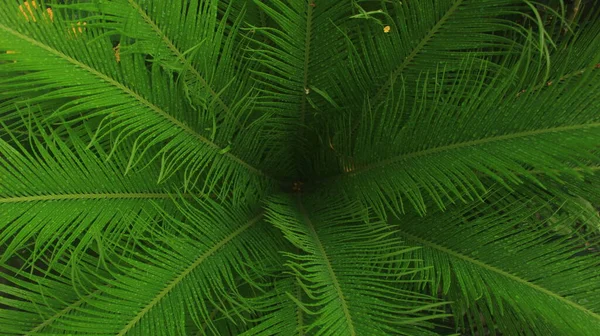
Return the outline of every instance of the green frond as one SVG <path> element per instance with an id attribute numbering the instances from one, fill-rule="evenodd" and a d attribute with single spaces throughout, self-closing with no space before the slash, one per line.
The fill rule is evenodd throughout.
<path id="1" fill-rule="evenodd" d="M 4 265 L 0 277 L 0 291 L 3 295 L 0 299 L 1 306 L 0 324 L 5 335 L 40 335 L 42 330 L 47 330 L 48 326 L 54 323 L 61 323 L 63 318 L 80 309 L 84 309 L 87 301 L 98 296 L 102 290 L 92 288 L 88 289 L 73 285 L 77 283 L 71 276 L 72 272 L 64 269 L 58 269 L 64 273 L 59 276 L 48 272 L 44 269 L 34 265 L 29 267 L 27 271 L 6 265 Z M 89 274 L 86 269 L 91 269 L 97 267 L 81 260 L 80 267 L 77 271 L 80 276 Z M 102 330 L 97 330 L 97 335 L 105 335 Z M 28 256 L 20 256 L 25 260 Z M 65 264 L 55 264 L 60 267 Z"/>
<path id="2" fill-rule="evenodd" d="M 319 335 L 453 335 L 594 336 L 600 333 L 600 188 L 600 2 L 587 0 L 75 0 L 0 0 L 0 335 Z"/>
<path id="3" fill-rule="evenodd" d="M 315 198 L 292 197 L 283 195 L 271 199 L 267 205 L 266 219 L 280 229 L 284 235 L 299 251 L 285 253 L 289 260 L 286 264 L 300 281 L 309 301 L 297 302 L 311 315 L 315 315 L 314 320 L 304 331 L 317 335 L 387 335 L 391 333 L 402 335 L 426 334 L 426 328 L 431 326 L 430 319 L 441 317 L 445 315 L 440 308 L 443 303 L 425 295 L 404 288 L 413 281 L 400 279 L 420 270 L 407 266 L 411 259 L 406 257 L 413 248 L 399 248 L 400 241 L 390 238 L 390 227 L 381 222 L 373 222 L 366 208 L 341 201 L 333 202 Z"/>
<path id="4" fill-rule="evenodd" d="M 160 64 L 165 70 L 177 73 L 187 96 L 196 108 L 201 107 L 204 111 L 197 113 L 201 119 L 198 123 L 212 126 L 213 120 L 218 127 L 220 133 L 230 132 L 236 128 L 228 124 L 242 127 L 249 115 L 244 109 L 247 103 L 243 103 L 241 98 L 250 88 L 244 75 L 244 67 L 240 67 L 240 46 L 235 40 L 239 31 L 240 19 L 245 18 L 242 11 L 232 24 L 229 20 L 228 10 L 220 18 L 217 9 L 218 1 L 192 1 L 186 4 L 182 3 L 175 4 L 161 1 L 148 1 L 125 0 L 119 1 L 67 5 L 66 8 L 84 10 L 89 13 L 88 19 L 102 19 L 98 24 L 107 29 L 106 34 L 114 35 L 125 41 L 134 41 L 130 44 L 119 45 L 119 55 L 134 54 L 142 54 L 151 57 L 151 62 Z"/>
<path id="5" fill-rule="evenodd" d="M 50 255 L 49 260 L 58 260 L 65 251 L 73 247 L 81 253 L 92 246 L 102 247 L 136 223 L 138 230 L 144 230 L 143 221 L 134 222 L 134 218 L 142 215 L 150 217 L 157 215 L 152 202 L 168 208 L 172 207 L 171 194 L 178 191 L 179 186 L 167 185 L 158 186 L 152 181 L 153 172 L 151 168 L 125 175 L 121 172 L 127 164 L 126 157 L 121 156 L 110 162 L 100 158 L 101 151 L 87 150 L 85 144 L 73 133 L 66 144 L 41 128 L 39 132 L 44 138 L 30 137 L 27 144 L 12 145 L 0 138 L 0 246 L 4 247 L 0 261 L 4 262 L 22 248 L 32 248 L 31 261 Z"/>
<path id="6" fill-rule="evenodd" d="M 329 78 L 342 70 L 341 66 L 346 53 L 346 44 L 336 29 L 337 25 L 342 25 L 349 20 L 352 7 L 348 2 L 331 0 L 315 1 L 278 0 L 272 1 L 254 0 L 255 2 L 274 23 L 273 27 L 251 27 L 253 34 L 253 42 L 249 47 L 253 54 L 252 59 L 262 66 L 253 70 L 257 82 L 261 84 L 261 99 L 259 103 L 264 109 L 286 118 L 294 125 L 296 136 L 295 147 L 297 158 L 303 160 L 311 146 L 306 137 L 316 126 L 319 114 L 327 113 L 336 106 L 335 97 L 331 98 L 326 89 L 329 85 Z M 296 166 L 302 170 L 302 164 Z"/>
<path id="7" fill-rule="evenodd" d="M 2 315 L 1 325 L 12 334 L 30 333 L 34 330 L 55 333 L 68 332 L 80 334 L 143 335 L 166 335 L 185 334 L 183 321 L 190 319 L 199 328 L 212 329 L 211 312 L 214 306 L 234 322 L 239 323 L 243 313 L 251 310 L 237 291 L 239 280 L 251 284 L 260 291 L 260 279 L 277 253 L 278 244 L 272 240 L 268 227 L 262 221 L 263 215 L 248 208 L 231 206 L 227 209 L 215 202 L 197 199 L 193 202 L 177 201 L 183 217 L 180 221 L 165 213 L 162 225 L 149 228 L 143 234 L 132 232 L 122 237 L 121 242 L 114 242 L 113 252 L 104 257 L 109 261 L 107 270 L 98 267 L 96 257 L 90 255 L 77 266 L 79 281 L 73 279 L 80 288 L 70 292 L 60 291 L 60 282 L 67 282 L 71 272 L 66 265 L 61 278 L 49 273 L 44 277 L 18 271 L 18 277 L 1 276 L 21 289 L 12 289 L 8 292 L 17 298 L 5 302 L 20 311 Z M 47 289 L 43 291 L 36 284 Z"/>
<path id="8" fill-rule="evenodd" d="M 102 121 L 96 130 L 98 137 L 112 134 L 115 138 L 114 147 L 126 139 L 135 139 L 131 157 L 132 166 L 139 162 L 146 152 L 156 147 L 161 150 L 152 157 L 161 162 L 162 168 L 156 179 L 160 181 L 167 179 L 180 169 L 186 172 L 186 188 L 190 189 L 198 184 L 208 192 L 218 184 L 231 188 L 252 185 L 262 190 L 270 180 L 259 163 L 266 150 L 258 144 L 260 129 L 250 128 L 234 139 L 230 136 L 235 130 L 220 132 L 215 129 L 209 132 L 205 128 L 213 125 L 195 123 L 196 115 L 176 86 L 174 78 L 155 64 L 147 71 L 142 54 L 123 54 L 117 62 L 109 39 L 101 28 L 95 28 L 93 17 L 80 33 L 73 34 L 66 20 L 61 19 L 60 11 L 56 9 L 52 23 L 48 20 L 34 24 L 24 19 L 16 5 L 3 4 L 7 12 L 0 22 L 0 38 L 3 42 L 2 49 L 12 51 L 1 55 L 3 59 L 13 61 L 0 67 L 4 79 L 0 81 L 0 89 L 8 96 L 36 90 L 36 95 L 25 102 L 31 103 L 58 100 L 64 102 L 52 113 L 43 115 L 44 119 L 56 120 L 62 118 L 72 121 L 100 117 Z"/>
<path id="9" fill-rule="evenodd" d="M 262 147 L 273 147 L 269 150 L 249 157 L 265 156 L 262 160 L 262 169 L 278 176 L 288 175 L 292 168 L 281 164 L 283 157 L 293 154 L 284 137 L 288 127 L 285 120 L 272 115 L 272 111 L 257 106 L 255 89 L 248 72 L 255 66 L 245 55 L 249 39 L 242 36 L 251 34 L 241 30 L 247 18 L 245 6 L 238 7 L 233 4 L 223 5 L 222 1 L 208 0 L 174 4 L 162 1 L 132 0 L 116 1 L 67 5 L 71 9 L 81 9 L 90 13 L 90 19 L 98 18 L 101 22 L 97 24 L 106 29 L 108 34 L 120 37 L 119 50 L 121 55 L 140 54 L 151 58 L 151 62 L 158 64 L 168 72 L 174 72 L 180 88 L 194 111 L 187 115 L 197 115 L 199 120 L 194 121 L 213 138 L 220 139 L 217 143 L 226 144 L 231 142 L 234 150 L 244 152 L 247 148 L 239 148 L 257 135 L 264 134 L 263 140 L 268 141 Z M 236 146 L 236 137 L 247 134 L 252 136 L 241 138 Z"/>
<path id="10" fill-rule="evenodd" d="M 415 267 L 431 267 L 416 278 L 431 281 L 431 286 L 427 288 L 432 294 L 441 293 L 446 300 L 454 301 L 451 305 L 458 327 L 482 331 L 484 322 L 488 327 L 509 335 L 595 335 L 600 327 L 599 285 L 600 274 L 595 253 L 579 255 L 583 249 L 564 237 L 557 236 L 555 231 L 544 222 L 531 220 L 534 210 L 527 206 L 530 201 L 521 197 L 514 199 L 501 193 L 491 195 L 485 204 L 464 207 L 444 213 L 438 212 L 425 218 L 405 217 L 397 223 L 399 237 L 422 248 L 413 252 L 413 257 L 424 261 L 416 263 Z"/>
<path id="11" fill-rule="evenodd" d="M 355 6 L 359 11 L 357 19 L 342 30 L 349 44 L 349 54 L 343 63 L 343 71 L 333 72 L 327 87 L 333 87 L 343 94 L 345 102 L 354 115 L 360 115 L 355 106 L 360 106 L 367 96 L 376 104 L 383 100 L 396 83 L 402 82 L 415 83 L 425 71 L 432 73 L 443 70 L 448 73 L 462 72 L 465 59 L 474 59 L 479 67 L 485 67 L 498 73 L 507 71 L 501 64 L 514 55 L 522 51 L 523 47 L 532 41 L 536 44 L 537 54 L 548 55 L 547 45 L 539 45 L 538 37 L 547 35 L 543 28 L 531 33 L 530 27 L 517 18 L 535 15 L 524 0 L 436 0 L 421 2 L 397 1 L 382 2 L 377 5 L 364 1 L 364 5 L 357 2 Z M 409 85 L 406 89 L 411 97 L 421 94 L 415 86 Z M 365 8 L 372 9 L 373 14 L 363 17 Z M 359 123 L 357 119 L 351 128 L 355 130 Z M 444 79 L 451 82 L 452 75 Z M 436 82 L 444 80 L 436 77 Z"/>
<path id="12" fill-rule="evenodd" d="M 346 129 L 335 144 L 335 151 L 323 148 L 324 156 L 336 159 L 338 174 L 321 181 L 327 185 L 333 185 L 352 197 L 359 197 L 366 205 L 375 207 L 382 216 L 389 210 L 396 216 L 406 211 L 404 203 L 410 203 L 421 213 L 425 213 L 426 199 L 433 199 L 441 209 L 458 200 L 466 201 L 480 198 L 487 190 L 483 177 L 508 185 L 527 181 L 540 183 L 531 169 L 557 178 L 562 173 L 582 175 L 571 168 L 580 167 L 585 174 L 588 165 L 597 165 L 600 159 L 594 151 L 600 139 L 600 125 L 598 115 L 600 92 L 600 71 L 590 71 L 576 78 L 571 78 L 542 90 L 520 95 L 520 73 L 525 63 L 515 67 L 511 76 L 495 76 L 482 69 L 474 77 L 471 65 L 447 86 L 443 77 L 439 82 L 425 79 L 418 85 L 421 95 L 414 100 L 403 89 L 401 95 L 391 95 L 381 104 L 373 105 L 368 99 L 363 109 L 361 122 L 352 148 L 348 144 L 352 134 L 347 121 L 341 121 L 337 129 Z M 434 98 L 428 98 L 429 82 L 435 82 Z M 402 83 L 403 88 L 412 83 Z"/>

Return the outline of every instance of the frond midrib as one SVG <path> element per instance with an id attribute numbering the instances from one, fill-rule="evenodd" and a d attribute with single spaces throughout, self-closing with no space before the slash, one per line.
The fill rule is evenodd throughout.
<path id="1" fill-rule="evenodd" d="M 41 330 L 50 324 L 54 321 L 62 316 L 66 315 L 68 313 L 72 310 L 78 307 L 84 303 L 90 298 L 100 293 L 101 289 L 97 289 L 81 298 L 75 302 L 68 305 L 68 306 L 57 312 L 52 316 L 45 320 L 25 334 L 27 336 L 31 335 Z"/>
<path id="2" fill-rule="evenodd" d="M 242 226 L 237 229 L 217 243 L 200 256 L 187 268 L 183 271 L 160 292 L 116 335 L 120 336 L 124 335 L 146 314 L 157 304 L 174 288 L 187 276 L 207 259 L 220 249 L 239 235 L 254 225 L 263 217 L 263 213 L 261 213 Z"/>
<path id="3" fill-rule="evenodd" d="M 355 336 L 357 335 L 349 310 L 347 300 L 344 295 L 340 284 L 334 271 L 331 263 L 323 245 L 308 214 L 301 201 L 300 195 L 296 199 L 298 208 L 311 235 L 318 247 L 326 267 L 342 308 L 344 315 L 350 331 L 350 335 Z"/>
<path id="4" fill-rule="evenodd" d="M 575 167 L 569 168 L 570 173 L 571 172 L 592 172 L 600 171 L 600 166 L 596 165 L 591 165 L 589 166 L 579 167 Z M 553 169 L 551 169 L 546 171 L 538 170 L 526 170 L 526 175 L 527 174 L 535 175 L 546 174 L 549 172 L 556 174 L 563 172 L 563 170 Z M 514 172 L 514 175 L 518 176 L 520 175 L 524 175 L 525 173 L 523 172 Z M 483 173 L 478 171 L 475 175 L 486 175 Z"/>
<path id="5" fill-rule="evenodd" d="M 0 204 L 46 201 L 82 200 L 99 199 L 167 199 L 173 197 L 173 194 L 165 193 L 124 193 L 83 193 L 61 194 L 27 196 L 8 197 L 0 198 Z M 183 196 L 186 197 L 192 197 L 191 193 Z"/>
<path id="6" fill-rule="evenodd" d="M 428 247 L 450 255 L 502 276 L 512 280 L 547 295 L 580 311 L 585 313 L 598 320 L 600 320 L 600 315 L 554 292 L 536 284 L 513 274 L 486 263 L 457 252 L 431 241 L 409 233 L 404 230 L 399 230 L 398 233 L 407 238 Z"/>
<path id="7" fill-rule="evenodd" d="M 557 78 L 553 80 L 543 82 L 535 85 L 529 89 L 524 89 L 518 92 L 515 96 L 518 97 L 522 94 L 529 92 L 534 92 L 558 83 L 565 81 L 574 77 L 583 75 L 588 70 L 594 71 L 594 70 L 598 69 L 595 65 L 589 67 L 580 69 L 564 74 Z"/>
<path id="8" fill-rule="evenodd" d="M 398 155 L 384 160 L 356 168 L 350 172 L 336 175 L 329 178 L 338 178 L 342 176 L 352 176 L 370 171 L 371 170 L 379 168 L 396 163 L 403 160 L 417 157 L 429 155 L 441 152 L 490 143 L 498 141 L 508 140 L 537 135 L 558 132 L 569 131 L 600 127 L 600 123 L 592 123 L 588 124 L 584 124 L 547 128 L 509 134 L 494 136 L 486 138 L 463 142 L 432 148 L 410 153 Z"/>
<path id="9" fill-rule="evenodd" d="M 108 76 L 73 58 L 49 46 L 20 33 L 0 23 L 0 29 L 5 31 L 20 39 L 28 42 L 53 54 L 86 71 L 99 78 L 129 95 L 156 113 L 201 142 L 208 146 L 213 150 L 219 152 L 225 149 L 195 131 L 190 127 L 172 116 L 160 108 L 127 87 Z M 244 167 L 252 173 L 261 176 L 267 176 L 263 171 L 251 165 L 228 151 L 221 155 L 225 156 Z"/>
<path id="10" fill-rule="evenodd" d="M 312 25 L 313 7 L 308 3 L 307 13 L 306 26 L 306 30 L 304 46 L 304 53 L 303 76 L 303 90 L 308 89 L 309 69 L 311 47 L 312 33 Z M 301 104 L 300 117 L 301 125 L 305 125 L 306 114 L 307 104 L 307 98 L 304 96 L 304 92 L 302 92 L 301 100 Z"/>
<path id="11" fill-rule="evenodd" d="M 423 49 L 433 37 L 442 27 L 449 18 L 455 13 L 458 8 L 465 0 L 457 0 L 444 14 L 439 20 L 420 41 L 415 48 L 413 48 L 411 52 L 395 70 L 393 70 L 391 76 L 380 86 L 375 95 L 374 101 L 379 101 L 385 92 L 386 88 L 390 86 L 402 73 L 406 68 Z"/>

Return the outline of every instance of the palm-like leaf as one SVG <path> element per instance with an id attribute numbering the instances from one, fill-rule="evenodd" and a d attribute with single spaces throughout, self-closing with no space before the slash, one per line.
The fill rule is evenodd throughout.
<path id="1" fill-rule="evenodd" d="M 600 319 L 598 303 L 600 273 L 596 255 L 575 256 L 582 248 L 563 238 L 557 238 L 554 231 L 542 221 L 533 222 L 530 217 L 532 209 L 525 206 L 528 200 L 517 197 L 523 206 L 515 206 L 515 199 L 493 195 L 488 198 L 489 203 L 448 212 L 432 220 L 424 218 L 406 219 L 397 227 L 399 236 L 423 248 L 414 252 L 414 257 L 427 261 L 417 266 L 431 266 L 430 271 L 423 273 L 422 278 L 433 282 L 429 289 L 434 293 L 442 292 L 452 302 L 455 318 L 460 319 L 465 315 L 474 327 L 482 327 L 480 316 L 489 324 L 493 324 L 505 334 L 514 335 L 568 334 L 595 335 L 600 327 Z"/>
<path id="2" fill-rule="evenodd" d="M 434 88 L 434 98 L 427 99 L 427 84 L 417 85 L 424 93 L 415 99 L 402 92 L 400 96 L 390 95 L 386 101 L 374 107 L 368 99 L 363 110 L 361 126 L 357 132 L 354 148 L 338 146 L 338 170 L 343 171 L 332 178 L 341 188 L 365 200 L 366 205 L 377 207 L 383 213 L 385 208 L 393 211 L 396 215 L 405 211 L 403 200 L 408 200 L 420 212 L 425 213 L 424 195 L 431 197 L 442 208 L 450 201 L 478 198 L 485 190 L 478 173 L 504 183 L 509 181 L 519 183 L 526 178 L 537 181 L 531 170 L 552 174 L 551 169 L 568 171 L 574 166 L 585 167 L 598 164 L 598 156 L 591 153 L 600 140 L 598 102 L 600 71 L 589 71 L 576 78 L 564 79 L 561 83 L 531 93 L 526 97 L 518 95 L 521 87 L 517 72 L 524 70 L 517 65 L 513 76 L 489 77 L 483 69 L 473 81 L 470 69 L 466 71 L 447 87 L 442 84 Z M 352 133 L 347 129 L 348 133 L 340 135 L 340 143 L 347 143 Z M 552 119 L 544 116 L 551 107 L 554 111 Z M 479 83 L 490 82 L 489 86 L 472 85 L 472 81 Z M 410 83 L 401 83 L 405 86 L 415 85 Z"/>
<path id="3" fill-rule="evenodd" d="M 70 149 L 65 142 L 51 138 L 53 134 L 45 134 L 42 129 L 43 139 L 31 138 L 28 146 L 33 152 L 20 145 L 11 146 L 8 142 L 0 139 L 0 205 L 0 245 L 4 245 L 3 262 L 21 248 L 33 245 L 32 256 L 34 260 L 49 253 L 54 255 L 51 260 L 61 257 L 64 251 L 75 245 L 80 253 L 93 245 L 102 245 L 113 236 L 118 237 L 131 226 L 131 222 L 141 214 L 152 217 L 156 212 L 151 201 L 166 207 L 171 207 L 170 193 L 177 191 L 178 185 L 157 185 L 151 182 L 155 169 L 146 169 L 144 173 L 122 175 L 127 163 L 122 155 L 109 163 L 99 158 L 103 151 L 95 152 L 86 149 L 85 144 L 73 133 L 69 140 Z M 142 222 L 137 222 L 138 228 L 143 230 Z"/>
<path id="4" fill-rule="evenodd" d="M 307 333 L 311 331 L 318 335 L 385 335 L 393 332 L 406 335 L 425 332 L 421 328 L 421 323 L 434 316 L 444 316 L 436 309 L 440 304 L 433 298 L 401 289 L 404 283 L 401 279 L 420 270 L 408 267 L 402 255 L 410 252 L 411 248 L 404 249 L 397 246 L 400 242 L 389 238 L 391 231 L 384 223 L 370 221 L 369 214 L 362 207 L 342 202 L 324 202 L 318 198 L 302 200 L 289 197 L 277 197 L 267 204 L 267 217 L 300 252 L 285 254 L 290 259 L 287 264 L 299 279 L 310 301 L 297 303 L 318 316 L 306 328 Z M 366 293 L 363 288 L 370 288 Z"/>
<path id="5" fill-rule="evenodd" d="M 365 92 L 371 93 L 372 97 L 383 98 L 393 83 L 403 80 L 413 82 L 425 71 L 436 71 L 441 65 L 448 71 L 460 70 L 465 57 L 471 54 L 479 55 L 478 63 L 499 69 L 498 63 L 488 61 L 484 56 L 505 56 L 507 51 L 515 51 L 515 43 L 521 41 L 506 37 L 505 31 L 519 35 L 527 35 L 527 29 L 508 17 L 523 12 L 527 5 L 524 1 L 503 0 L 499 1 L 444 0 L 424 3 L 385 4 L 385 11 L 368 15 L 356 15 L 357 19 L 367 20 L 367 25 L 357 25 L 350 33 L 356 36 L 356 49 L 364 53 L 363 61 L 356 66 L 356 72 Z M 389 26 L 389 32 L 382 38 L 371 38 L 384 32 L 384 26 Z M 469 32 L 468 38 L 463 38 L 465 31 Z M 379 50 L 386 50 L 391 52 L 374 52 Z M 460 38 L 460 43 L 455 42 Z"/>
<path id="6" fill-rule="evenodd" d="M 284 0 L 268 1 L 255 0 L 256 5 L 274 22 L 273 27 L 251 27 L 257 35 L 250 47 L 254 54 L 253 58 L 262 66 L 253 71 L 257 82 L 261 84 L 262 99 L 259 104 L 266 110 L 282 116 L 295 126 L 290 132 L 296 136 L 294 150 L 296 157 L 296 168 L 299 174 L 305 174 L 304 163 L 313 141 L 309 135 L 316 127 L 317 115 L 327 109 L 334 109 L 338 107 L 335 99 L 331 97 L 325 88 L 329 87 L 331 76 L 340 71 L 348 46 L 336 31 L 337 25 L 342 25 L 349 21 L 352 6 L 349 2 L 327 0 L 320 3 Z M 327 49 L 314 43 L 326 43 Z"/>
<path id="7" fill-rule="evenodd" d="M 235 299 L 241 294 L 237 291 L 238 281 L 252 282 L 256 280 L 256 270 L 264 265 L 268 267 L 277 250 L 277 243 L 272 243 L 266 234 L 261 213 L 252 214 L 250 209 L 226 209 L 216 203 L 204 202 L 196 207 L 196 202 L 179 202 L 179 208 L 188 223 L 180 222 L 165 213 L 163 224 L 149 231 L 147 236 L 129 231 L 112 248 L 114 252 L 104 256 L 110 266 L 108 270 L 98 269 L 98 260 L 91 258 L 80 263 L 76 273 L 57 264 L 55 271 L 66 274 L 59 278 L 53 273 L 43 270 L 45 277 L 13 270 L 18 276 L 6 278 L 22 289 L 7 292 L 21 299 L 32 301 L 29 305 L 19 300 L 7 303 L 23 311 L 19 314 L 10 314 L 3 323 L 12 333 L 31 333 L 35 331 L 60 332 L 76 332 L 80 334 L 115 334 L 164 335 L 185 334 L 185 320 L 191 318 L 197 329 L 212 330 L 212 306 L 234 316 L 252 310 Z M 69 284 L 68 274 L 76 274 L 70 280 L 75 283 L 77 292 L 67 291 L 63 288 Z M 137 252 L 131 250 L 132 239 L 139 248 Z M 144 291 L 131 295 L 131 291 L 144 287 Z M 198 226 L 205 230 L 199 235 Z M 224 310 L 226 306 L 232 310 L 228 313 Z M 48 307 L 39 312 L 40 306 Z M 236 274 L 243 277 L 236 280 Z M 250 243 L 261 241 L 265 244 Z"/>
<path id="8" fill-rule="evenodd" d="M 320 0 L 192 0 L 186 1 L 146 0 L 24 1 L 0 0 L 0 335 L 434 335 L 438 334 L 597 335 L 600 329 L 598 286 L 600 147 L 600 55 L 600 6 L 589 1 L 533 0 L 426 0 L 422 1 Z"/>
<path id="9" fill-rule="evenodd" d="M 222 178 L 226 185 L 241 187 L 249 183 L 260 189 L 265 180 L 265 174 L 256 160 L 262 158 L 265 148 L 258 146 L 257 128 L 252 128 L 240 134 L 250 137 L 240 142 L 240 147 L 230 151 L 237 141 L 230 136 L 235 131 L 223 126 L 224 132 L 214 129 L 209 132 L 203 129 L 214 125 L 201 124 L 181 91 L 177 89 L 173 77 L 155 65 L 149 73 L 143 65 L 145 59 L 139 54 L 122 55 L 117 63 L 109 38 L 95 35 L 87 30 L 73 36 L 66 20 L 60 20 L 60 11 L 56 11 L 54 21 L 45 20 L 34 26 L 22 17 L 17 7 L 6 2 L 3 6 L 7 12 L 0 23 L 0 38 L 3 42 L 3 48 L 12 52 L 3 56 L 10 56 L 17 68 L 5 67 L 5 76 L 1 87 L 5 94 L 12 95 L 30 91 L 32 87 L 44 88 L 33 97 L 27 98 L 28 103 L 60 99 L 69 99 L 67 103 L 44 118 L 84 119 L 101 116 L 102 121 L 97 130 L 99 137 L 113 132 L 116 137 L 115 146 L 125 139 L 132 138 L 136 140 L 131 157 L 132 164 L 137 163 L 142 155 L 153 148 L 160 147 L 160 151 L 153 156 L 161 161 L 163 167 L 156 179 L 164 180 L 180 169 L 186 172 L 186 186 L 192 188 L 201 177 L 201 184 L 207 191 L 216 186 Z M 50 32 L 55 37 L 50 40 L 44 37 Z M 243 156 L 232 154 L 240 150 Z M 206 170 L 209 162 L 212 169 Z M 90 26 L 94 23 L 92 16 Z"/>

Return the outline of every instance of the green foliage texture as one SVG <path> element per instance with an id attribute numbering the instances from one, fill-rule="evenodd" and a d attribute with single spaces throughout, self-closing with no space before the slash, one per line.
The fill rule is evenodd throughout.
<path id="1" fill-rule="evenodd" d="M 600 61 L 600 6 L 593 1 L 473 0 L 97 0 L 42 1 L 0 0 L 0 335 L 358 335 L 537 335 L 600 336 Z"/>

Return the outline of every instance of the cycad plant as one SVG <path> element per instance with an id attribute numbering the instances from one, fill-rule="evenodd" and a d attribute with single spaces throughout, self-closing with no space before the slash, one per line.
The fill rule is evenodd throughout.
<path id="1" fill-rule="evenodd" d="M 120 0 L 28 1 L 0 0 L 0 335 L 451 335 L 600 335 L 600 218 L 596 208 L 600 203 L 600 7 L 591 1 L 475 0 Z"/>

